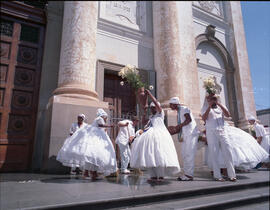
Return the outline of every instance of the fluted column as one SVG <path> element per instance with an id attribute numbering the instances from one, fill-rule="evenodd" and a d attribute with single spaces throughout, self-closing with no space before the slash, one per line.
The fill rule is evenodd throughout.
<path id="1" fill-rule="evenodd" d="M 252 82 L 249 65 L 248 54 L 246 44 L 245 34 L 243 22 L 242 18 L 241 5 L 239 1 L 234 2 L 229 2 L 230 10 L 229 14 L 232 15 L 228 17 L 232 27 L 233 35 L 231 38 L 231 47 L 233 52 L 233 56 L 235 68 L 236 86 L 236 92 L 238 108 L 238 115 L 239 117 L 238 126 L 244 129 L 247 129 L 249 124 L 248 123 L 247 118 L 249 114 L 256 116 L 256 112 L 254 96 L 253 91 Z"/>
<path id="2" fill-rule="evenodd" d="M 95 77 L 96 72 L 95 68 L 96 62 L 96 43 L 97 21 L 98 6 L 96 1 L 64 1 L 64 11 L 63 24 L 61 48 L 59 77 L 58 80 L 58 88 L 54 91 L 54 95 L 63 95 L 73 97 L 87 98 L 93 100 L 98 100 L 98 96 L 95 90 Z"/>
<path id="3" fill-rule="evenodd" d="M 152 1 L 153 9 L 153 26 L 154 48 L 154 61 L 155 69 L 157 73 L 157 96 L 159 101 L 163 102 L 167 101 L 170 97 L 177 96 L 183 101 L 183 88 L 182 77 L 181 64 L 179 59 L 180 57 L 179 29 L 176 2 L 174 1 Z"/>
<path id="4" fill-rule="evenodd" d="M 167 103 L 169 98 L 174 96 L 178 96 L 181 102 L 187 105 L 195 112 L 199 112 L 200 108 L 199 106 L 200 102 L 199 93 L 198 78 L 196 58 L 195 40 L 193 32 L 192 2 L 162 1 L 153 1 L 153 19 L 154 53 L 154 59 L 155 69 L 157 72 L 157 93 L 158 99 L 162 102 Z"/>

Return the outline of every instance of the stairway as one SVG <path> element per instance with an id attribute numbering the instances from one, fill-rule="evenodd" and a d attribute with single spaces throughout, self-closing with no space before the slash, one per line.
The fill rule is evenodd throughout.
<path id="1" fill-rule="evenodd" d="M 137 195 L 130 197 L 108 200 L 87 202 L 74 205 L 60 206 L 55 207 L 54 209 L 91 209 L 95 210 L 102 209 L 118 209 L 141 210 L 147 209 L 148 210 L 152 210 L 171 209 L 169 210 L 178 209 L 192 210 L 199 209 L 229 209 L 252 204 L 261 204 L 267 207 L 266 203 L 269 202 L 269 181 L 263 181 L 261 182 L 238 184 L 232 183 L 231 185 L 227 185 L 215 187 L 211 187 L 200 189 L 181 191 L 167 192 L 157 193 L 143 196 Z"/>

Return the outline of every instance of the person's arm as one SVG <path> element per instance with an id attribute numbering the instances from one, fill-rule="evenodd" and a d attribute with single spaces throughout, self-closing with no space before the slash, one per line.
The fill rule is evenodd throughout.
<path id="1" fill-rule="evenodd" d="M 118 127 L 124 127 L 129 125 L 129 122 L 126 122 L 126 123 L 122 121 L 121 121 L 119 122 L 118 123 Z"/>
<path id="2" fill-rule="evenodd" d="M 206 121 L 208 117 L 209 113 L 211 109 L 210 105 L 202 116 L 203 121 Z"/>
<path id="3" fill-rule="evenodd" d="M 260 145 L 262 141 L 262 136 L 258 136 L 260 137 L 257 137 L 257 141 Z"/>
<path id="4" fill-rule="evenodd" d="M 74 125 L 73 123 L 70 129 L 70 133 L 69 131 L 71 137 L 75 131 L 74 126 Z"/>
<path id="5" fill-rule="evenodd" d="M 151 93 L 148 89 L 145 89 L 146 93 L 148 94 L 155 105 L 156 109 L 158 113 L 161 113 L 162 109 L 160 105 L 156 102 L 158 102 L 156 99 Z"/>
<path id="6" fill-rule="evenodd" d="M 110 128 L 114 127 L 114 125 L 100 124 L 97 125 L 100 127 L 106 128 Z"/>
<path id="7" fill-rule="evenodd" d="M 229 112 L 221 103 L 217 102 L 215 103 L 221 108 L 223 112 L 225 117 L 230 117 L 230 113 Z"/>
<path id="8" fill-rule="evenodd" d="M 182 123 L 178 125 L 177 124 L 178 129 L 181 129 L 182 127 L 188 125 L 191 121 L 192 123 L 192 120 L 189 113 L 185 113 L 187 114 L 184 114 L 185 118 L 185 121 Z"/>

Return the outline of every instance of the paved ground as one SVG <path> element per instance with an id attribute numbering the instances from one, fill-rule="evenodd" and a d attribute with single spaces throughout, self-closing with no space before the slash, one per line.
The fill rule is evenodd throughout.
<path id="1" fill-rule="evenodd" d="M 195 180 L 191 182 L 182 182 L 176 181 L 176 178 L 167 178 L 160 184 L 149 184 L 147 181 L 148 176 L 145 172 L 143 176 L 127 175 L 122 175 L 116 178 L 105 178 L 101 180 L 93 182 L 90 180 L 83 180 L 80 176 L 74 177 L 67 175 L 32 174 L 12 173 L 0 174 L 0 179 L 1 183 L 0 190 L 0 209 L 31 209 L 46 207 L 51 207 L 63 204 L 68 205 L 78 203 L 83 203 L 91 201 L 103 201 L 105 202 L 110 200 L 129 197 L 146 196 L 168 192 L 193 190 L 228 185 L 235 185 L 248 183 L 265 181 L 269 180 L 269 171 L 260 171 L 254 170 L 247 173 L 237 173 L 238 182 L 234 183 L 228 181 L 221 183 L 212 180 L 209 170 L 204 168 L 195 170 Z"/>

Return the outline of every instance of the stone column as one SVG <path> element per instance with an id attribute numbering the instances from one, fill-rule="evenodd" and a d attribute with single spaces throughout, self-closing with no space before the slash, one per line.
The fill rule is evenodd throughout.
<path id="1" fill-rule="evenodd" d="M 179 97 L 181 102 L 187 105 L 195 112 L 199 112 L 200 108 L 199 106 L 200 102 L 197 70 L 195 42 L 193 31 L 192 2 L 161 1 L 153 1 L 153 25 L 154 47 L 154 63 L 157 74 L 157 98 L 163 103 L 167 103 L 170 97 L 177 96 Z"/>
<path id="2" fill-rule="evenodd" d="M 195 38 L 193 32 L 192 2 L 162 1 L 153 1 L 153 27 L 154 49 L 154 63 L 157 74 L 157 98 L 162 103 L 166 113 L 168 125 L 177 125 L 177 113 L 168 109 L 166 110 L 170 97 L 177 96 L 179 97 L 181 102 L 189 107 L 192 111 L 198 124 L 199 122 L 200 104 L 196 54 L 195 43 Z M 181 147 L 177 139 L 177 135 L 174 135 L 173 137 L 179 160 L 182 165 Z M 197 166 L 203 165 L 203 152 L 198 152 L 195 162 Z"/>
<path id="3" fill-rule="evenodd" d="M 181 65 L 179 58 L 180 58 L 179 24 L 178 23 L 178 19 L 176 3 L 175 1 L 152 1 L 153 9 L 153 26 L 154 48 L 154 64 L 157 75 L 157 97 L 160 102 L 167 102 L 170 97 L 177 96 L 183 101 L 183 89 Z"/>
<path id="4" fill-rule="evenodd" d="M 231 24 L 232 29 L 231 44 L 232 52 L 232 56 L 234 60 L 235 71 L 236 85 L 236 92 L 238 108 L 238 113 L 239 117 L 238 126 L 243 129 L 247 129 L 248 125 L 247 118 L 249 114 L 256 116 L 256 110 L 253 91 L 252 82 L 249 65 L 248 54 L 246 44 L 245 34 L 242 16 L 240 0 L 235 2 L 231 1 L 229 3 L 228 1 L 230 14 L 229 20 Z"/>
<path id="5" fill-rule="evenodd" d="M 97 21 L 98 6 L 96 1 L 66 1 L 64 4 L 64 11 L 63 24 L 61 48 L 59 77 L 58 82 L 58 87 L 53 94 L 56 95 L 74 96 L 98 101 L 97 94 L 95 90 L 95 77 L 96 68 L 95 70 L 96 60 L 96 43 Z"/>
<path id="6" fill-rule="evenodd" d="M 96 43 L 97 21 L 97 2 L 83 1 L 64 1 L 64 12 L 63 23 L 60 58 L 58 82 L 58 86 L 47 104 L 45 122 L 42 171 L 47 172 L 58 172 L 69 169 L 63 167 L 59 162 L 55 160 L 58 153 L 69 133 L 69 129 L 72 123 L 76 121 L 78 114 L 83 113 L 86 115 L 87 123 L 91 124 L 96 116 L 97 108 L 103 108 L 108 114 L 108 102 L 98 101 L 98 95 L 95 90 L 96 76 Z"/>

